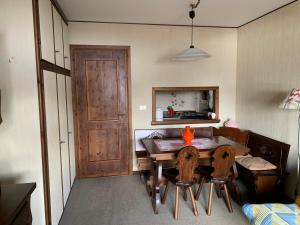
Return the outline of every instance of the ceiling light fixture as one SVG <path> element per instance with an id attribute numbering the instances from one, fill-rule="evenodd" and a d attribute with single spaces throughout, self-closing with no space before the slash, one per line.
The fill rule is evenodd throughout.
<path id="1" fill-rule="evenodd" d="M 196 9 L 200 3 L 200 0 L 198 0 L 196 4 L 191 4 L 191 8 L 192 8 L 189 12 L 189 17 L 190 17 L 192 21 L 191 28 L 191 44 L 189 48 L 184 50 L 178 54 L 173 58 L 173 60 L 180 61 L 189 61 L 193 60 L 202 59 L 210 57 L 210 55 L 204 51 L 200 49 L 194 47 L 193 41 L 193 36 L 194 24 L 193 20 L 195 16 L 195 12 L 194 9 Z"/>

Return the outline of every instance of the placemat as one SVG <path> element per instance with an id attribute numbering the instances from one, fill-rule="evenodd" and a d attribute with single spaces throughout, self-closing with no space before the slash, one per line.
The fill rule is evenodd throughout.
<path id="1" fill-rule="evenodd" d="M 156 139 L 154 141 L 156 145 L 159 149 L 161 151 L 172 151 L 177 150 L 185 146 L 184 141 L 185 140 L 179 139 L 166 140 L 162 139 Z M 196 147 L 198 149 L 210 149 L 215 148 L 219 145 L 213 140 L 208 138 L 197 138 L 192 140 L 192 146 Z"/>

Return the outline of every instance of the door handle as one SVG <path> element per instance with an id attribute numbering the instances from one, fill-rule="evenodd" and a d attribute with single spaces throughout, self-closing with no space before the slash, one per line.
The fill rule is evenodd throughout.
<path id="1" fill-rule="evenodd" d="M 64 141 L 60 141 L 60 144 L 64 144 L 66 142 Z"/>
<path id="2" fill-rule="evenodd" d="M 70 131 L 68 131 L 68 134 L 72 134 L 72 132 Z"/>
<path id="3" fill-rule="evenodd" d="M 60 51 L 59 50 L 55 50 L 55 53 L 59 53 Z"/>

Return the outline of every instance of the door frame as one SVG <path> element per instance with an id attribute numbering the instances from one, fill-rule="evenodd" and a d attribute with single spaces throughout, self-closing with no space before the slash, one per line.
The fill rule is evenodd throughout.
<path id="1" fill-rule="evenodd" d="M 76 174 L 76 178 L 85 178 L 80 176 L 79 157 L 79 146 L 78 127 L 77 104 L 77 95 L 75 71 L 75 65 L 74 61 L 75 55 L 75 51 L 85 49 L 85 50 L 90 49 L 96 50 L 101 49 L 125 50 L 127 54 L 127 99 L 128 105 L 127 103 L 128 123 L 128 150 L 127 150 L 129 154 L 128 175 L 132 174 L 133 163 L 133 159 L 132 154 L 133 156 L 132 137 L 132 113 L 131 80 L 131 50 L 130 46 L 125 46 L 103 45 L 70 45 L 71 69 L 72 84 L 73 116 L 74 120 L 75 154 Z M 118 175 L 121 176 L 123 175 Z"/>

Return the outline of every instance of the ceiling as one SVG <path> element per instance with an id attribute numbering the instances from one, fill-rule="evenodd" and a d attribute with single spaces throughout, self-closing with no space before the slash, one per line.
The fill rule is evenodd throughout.
<path id="1" fill-rule="evenodd" d="M 69 21 L 91 21 L 104 22 L 127 23 L 165 24 L 174 25 L 189 25 L 190 21 L 188 14 L 191 3 L 196 3 L 197 0 L 57 0 Z M 196 16 L 194 21 L 195 25 L 202 26 L 238 27 L 252 20 L 293 1 L 294 0 L 202 0 L 196 11 Z"/>

